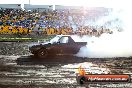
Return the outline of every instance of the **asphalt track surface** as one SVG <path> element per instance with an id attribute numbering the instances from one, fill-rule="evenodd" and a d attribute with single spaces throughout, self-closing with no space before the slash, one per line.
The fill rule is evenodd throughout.
<path id="1" fill-rule="evenodd" d="M 106 83 L 93 83 L 82 85 L 77 84 L 76 78 L 76 74 L 78 71 L 78 67 L 81 65 L 85 65 L 89 73 L 96 74 L 105 74 L 109 73 L 114 74 L 132 74 L 132 58 L 126 58 L 122 57 L 118 58 L 84 58 L 72 56 L 62 56 L 48 57 L 41 59 L 38 58 L 31 55 L 25 49 L 25 53 L 22 49 L 23 46 L 27 47 L 18 43 L 13 43 L 13 45 L 9 44 L 7 48 L 3 47 L 4 44 L 5 47 L 7 43 L 3 44 L 1 43 L 1 45 L 4 49 L 4 50 L 1 50 L 2 54 L 1 56 L 0 54 L 0 88 L 108 88 L 117 87 L 124 88 L 124 87 L 128 88 L 132 88 L 132 83 Z M 15 53 L 14 48 L 18 50 L 20 50 L 18 54 L 18 51 L 17 54 Z M 13 47 L 13 48 L 14 49 L 6 50 L 5 49 L 9 49 L 8 47 Z M 16 47 L 17 44 L 19 47 L 20 48 Z M 11 54 L 14 53 L 14 55 Z M 15 44 L 15 48 L 14 45 L 14 44 Z"/>

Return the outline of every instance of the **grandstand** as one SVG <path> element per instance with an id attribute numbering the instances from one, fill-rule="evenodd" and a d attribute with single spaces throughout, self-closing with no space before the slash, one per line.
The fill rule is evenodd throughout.
<path id="1" fill-rule="evenodd" d="M 71 6 L 53 5 L 33 5 L 28 2 L 29 3 L 7 4 L 0 4 L 0 34 L 11 34 L 30 35 L 34 34 L 37 35 L 53 35 L 60 34 L 67 35 L 71 34 L 88 35 L 100 36 L 103 33 L 111 33 L 111 30 L 102 26 L 95 25 L 94 23 L 97 18 L 98 20 L 98 17 L 103 16 L 107 14 L 109 9 L 107 8 L 101 8 L 103 7 L 95 8 L 91 7 L 90 10 L 88 7 L 87 9 L 81 6 Z"/>

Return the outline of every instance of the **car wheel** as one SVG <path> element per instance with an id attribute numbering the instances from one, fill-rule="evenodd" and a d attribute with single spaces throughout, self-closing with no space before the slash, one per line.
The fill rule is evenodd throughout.
<path id="1" fill-rule="evenodd" d="M 38 52 L 38 57 L 41 58 L 45 58 L 47 55 L 48 54 L 46 49 L 40 49 Z"/>

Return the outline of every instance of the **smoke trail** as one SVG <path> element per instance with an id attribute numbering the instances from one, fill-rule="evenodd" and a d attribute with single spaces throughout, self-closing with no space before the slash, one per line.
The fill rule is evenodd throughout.
<path id="1" fill-rule="evenodd" d="M 77 56 L 82 57 L 98 58 L 115 57 L 128 57 L 132 56 L 132 45 L 131 36 L 132 38 L 131 31 L 132 33 L 131 26 L 131 18 L 132 14 L 130 8 L 124 8 L 122 9 L 114 10 L 109 16 L 105 17 L 104 18 L 97 21 L 97 23 L 102 23 L 98 25 L 103 25 L 104 23 L 104 25 L 108 22 L 110 22 L 114 24 L 114 23 L 116 24 L 118 23 L 117 27 L 112 27 L 114 25 L 109 25 L 110 27 L 114 29 L 115 28 L 115 30 L 118 26 L 118 28 L 122 28 L 124 30 L 123 32 L 119 32 L 115 31 L 114 32 L 113 34 L 105 34 L 101 35 L 99 38 L 93 38 L 92 36 L 91 40 L 95 42 L 88 41 L 88 42 L 87 46 L 82 47 L 78 53 L 77 52 Z M 117 22 L 116 18 L 120 20 Z M 87 37 L 86 40 L 88 39 Z M 106 20 L 103 20 L 104 19 Z"/>

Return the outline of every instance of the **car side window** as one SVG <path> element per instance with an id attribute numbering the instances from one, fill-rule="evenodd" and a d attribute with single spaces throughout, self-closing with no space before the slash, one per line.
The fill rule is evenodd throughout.
<path id="1" fill-rule="evenodd" d="M 58 41 L 61 43 L 68 43 L 68 37 L 63 37 Z"/>

